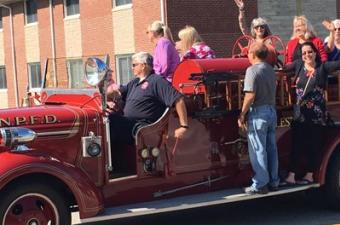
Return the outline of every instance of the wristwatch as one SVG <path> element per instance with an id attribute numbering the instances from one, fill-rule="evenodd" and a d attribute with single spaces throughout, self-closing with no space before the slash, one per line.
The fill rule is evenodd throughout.
<path id="1" fill-rule="evenodd" d="M 187 125 L 180 125 L 180 127 L 187 129 L 189 129 L 189 126 Z"/>

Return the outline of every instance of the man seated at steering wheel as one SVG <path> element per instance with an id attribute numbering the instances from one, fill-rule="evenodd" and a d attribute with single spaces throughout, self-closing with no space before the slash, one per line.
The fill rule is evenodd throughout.
<path id="1" fill-rule="evenodd" d="M 123 116 L 119 113 L 113 112 L 109 114 L 111 139 L 111 143 L 116 144 L 134 144 L 134 137 L 138 129 L 146 125 L 153 123 L 161 117 L 167 107 L 175 106 L 179 119 L 179 126 L 175 131 L 175 138 L 182 138 L 185 132 L 188 128 L 187 113 L 183 95 L 176 90 L 171 84 L 161 76 L 154 73 L 153 68 L 153 58 L 148 52 L 139 52 L 132 56 L 132 64 L 133 72 L 136 78 L 132 80 L 126 85 L 118 86 L 106 89 L 108 98 L 113 99 L 121 98 L 124 103 L 123 112 Z"/>

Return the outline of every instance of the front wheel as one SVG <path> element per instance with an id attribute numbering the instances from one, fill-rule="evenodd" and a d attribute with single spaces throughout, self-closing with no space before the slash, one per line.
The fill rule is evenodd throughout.
<path id="1" fill-rule="evenodd" d="M 327 172 L 326 189 L 326 194 L 331 207 L 337 210 L 340 210 L 340 153 L 338 152 L 332 160 Z"/>
<path id="2" fill-rule="evenodd" d="M 19 186 L 20 184 L 10 188 L 1 195 L 0 208 L 0 225 L 44 225 L 48 224 L 53 225 L 71 225 L 71 216 L 69 208 L 61 194 L 48 185 L 40 184 L 32 184 Z"/>

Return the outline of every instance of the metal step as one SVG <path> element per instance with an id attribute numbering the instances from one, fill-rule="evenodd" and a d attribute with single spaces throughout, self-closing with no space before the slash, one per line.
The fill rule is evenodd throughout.
<path id="1" fill-rule="evenodd" d="M 178 197 L 169 199 L 165 199 L 147 202 L 125 205 L 106 209 L 104 213 L 92 218 L 79 219 L 79 213 L 72 213 L 72 224 L 95 222 L 114 219 L 137 216 L 151 214 L 174 211 L 220 204 L 254 199 L 291 193 L 306 190 L 312 188 L 320 187 L 320 184 L 316 183 L 308 185 L 299 185 L 288 187 L 282 187 L 277 191 L 266 194 L 254 194 L 256 195 L 245 194 L 242 189 L 231 189 L 199 194 Z"/>

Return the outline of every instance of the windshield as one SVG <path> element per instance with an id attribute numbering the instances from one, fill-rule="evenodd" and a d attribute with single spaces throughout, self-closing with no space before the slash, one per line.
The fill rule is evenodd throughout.
<path id="1" fill-rule="evenodd" d="M 84 64 L 89 57 L 85 56 L 83 57 L 71 58 L 67 58 L 47 59 L 46 63 L 44 76 L 42 78 L 42 88 L 45 89 L 73 89 L 71 90 L 78 89 L 97 89 L 97 88 L 89 85 L 86 80 L 85 75 L 84 68 Z M 105 55 L 100 55 L 98 56 L 94 56 L 101 59 L 105 59 Z"/>

